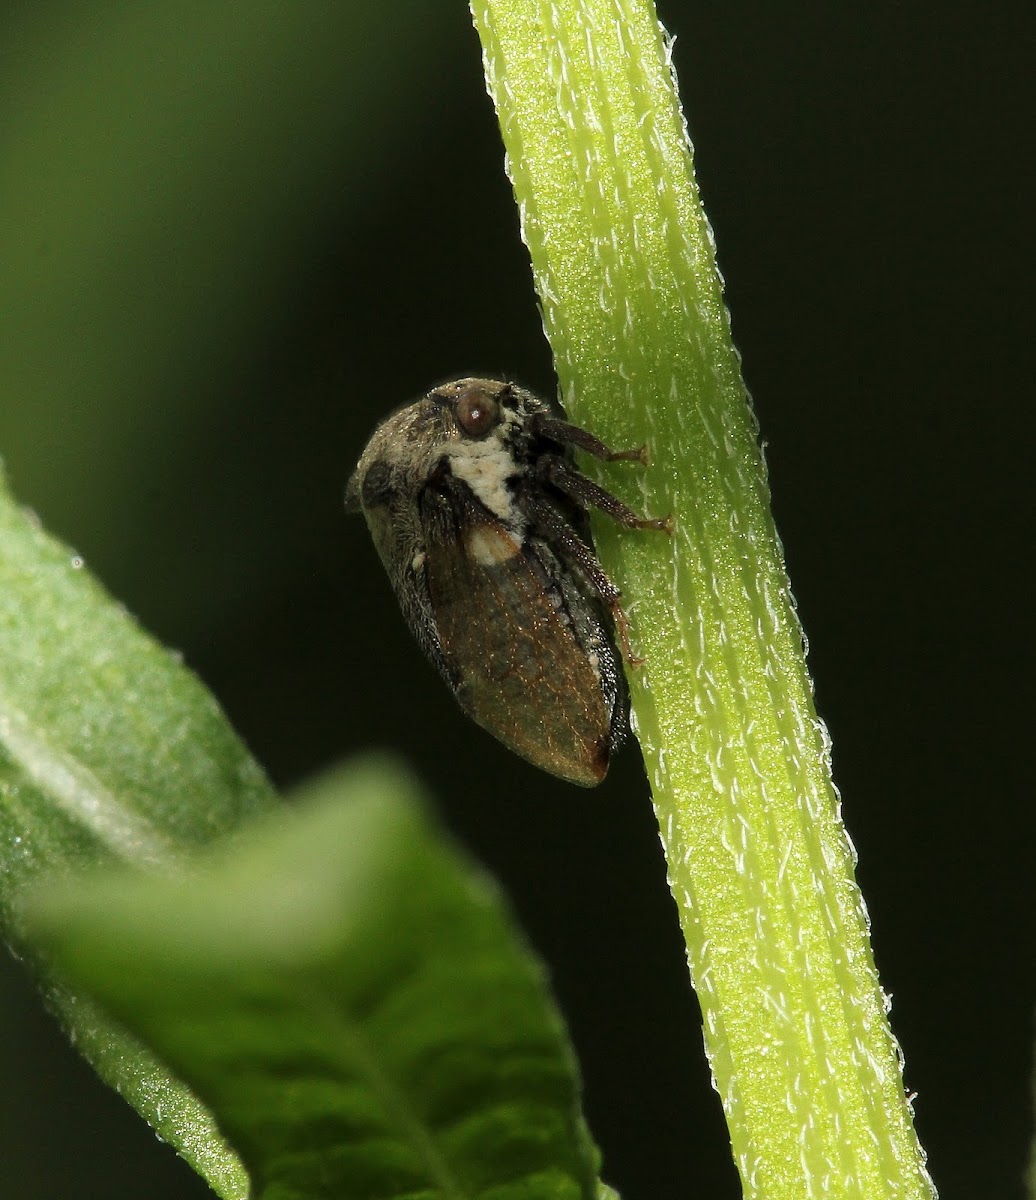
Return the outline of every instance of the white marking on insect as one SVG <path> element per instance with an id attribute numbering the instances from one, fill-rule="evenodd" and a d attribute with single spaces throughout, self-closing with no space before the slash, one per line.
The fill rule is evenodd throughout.
<path id="1" fill-rule="evenodd" d="M 494 437 L 483 441 L 457 442 L 447 451 L 452 475 L 464 482 L 483 506 L 514 530 L 523 531 L 526 522 L 508 486 L 508 480 L 522 471 L 510 451 Z"/>
<path id="2" fill-rule="evenodd" d="M 508 533 L 477 525 L 467 533 L 466 544 L 468 553 L 473 560 L 481 566 L 491 567 L 502 565 L 521 552 L 521 541 Z"/>

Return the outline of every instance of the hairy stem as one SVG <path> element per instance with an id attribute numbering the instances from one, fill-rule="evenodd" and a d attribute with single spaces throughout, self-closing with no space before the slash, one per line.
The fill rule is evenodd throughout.
<path id="1" fill-rule="evenodd" d="M 933 1195 L 902 1084 L 901 1065 L 871 953 L 866 912 L 854 878 L 854 858 L 832 782 L 826 733 L 815 713 L 802 640 L 769 507 L 765 473 L 723 301 L 712 241 L 694 181 L 691 152 L 670 72 L 669 48 L 650 0 L 473 0 L 472 8 L 562 393 L 572 417 L 613 445 L 649 444 L 650 460 L 639 503 L 652 515 L 675 514 L 674 538 L 599 530 L 600 557 L 627 597 L 634 647 L 646 660 L 632 680 L 634 711 L 704 1021 L 707 1047 L 747 1197 L 921 1198 Z M 609 473 L 608 484 L 620 493 L 632 485 Z"/>

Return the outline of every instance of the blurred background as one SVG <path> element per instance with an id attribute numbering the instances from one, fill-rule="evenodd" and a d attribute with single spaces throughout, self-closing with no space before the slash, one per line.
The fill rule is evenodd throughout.
<path id="1" fill-rule="evenodd" d="M 342 486 L 372 424 L 389 409 L 451 373 L 503 373 L 548 392 L 554 385 L 475 38 L 463 0 L 397 0 L 390 6 L 325 0 L 84 4 L 30 1 L 0 5 L 0 449 L 15 490 L 159 639 L 182 650 L 273 778 L 283 786 L 369 745 L 395 748 L 425 779 L 449 828 L 503 882 L 532 941 L 548 963 L 582 1063 L 588 1118 L 605 1155 L 605 1176 L 627 1199 L 740 1195 L 708 1070 L 641 766 L 629 747 L 601 789 L 585 793 L 535 772 L 468 723 L 409 640 L 362 524 L 342 514 Z M 1016 565 L 1032 557 L 1031 346 L 1031 125 L 1019 115 L 1031 81 L 1022 67 L 1022 6 L 898 3 L 849 6 L 657 0 L 674 52 L 739 347 L 767 446 L 774 504 L 851 833 L 922 1138 L 942 1197 L 1020 1197 L 1029 1136 L 1033 994 L 1031 734 L 1020 707 L 1031 688 L 1031 581 Z M 0 964 L 0 1194 L 13 1200 L 205 1197 L 205 1187 L 67 1047 L 17 964 Z"/>

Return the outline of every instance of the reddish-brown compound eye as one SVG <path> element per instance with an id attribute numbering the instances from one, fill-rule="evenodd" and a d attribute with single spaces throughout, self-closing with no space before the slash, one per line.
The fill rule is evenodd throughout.
<path id="1" fill-rule="evenodd" d="M 496 401 L 481 388 L 472 388 L 465 391 L 459 396 L 456 409 L 457 421 L 462 431 L 471 438 L 479 439 L 486 436 L 499 421 L 499 407 Z"/>

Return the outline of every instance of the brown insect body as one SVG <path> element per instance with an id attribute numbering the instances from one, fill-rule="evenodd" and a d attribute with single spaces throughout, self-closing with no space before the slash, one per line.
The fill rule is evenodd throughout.
<path id="1" fill-rule="evenodd" d="M 628 702 L 617 638 L 629 658 L 626 621 L 617 592 L 594 555 L 587 509 L 595 505 L 626 526 L 669 529 L 669 520 L 644 520 L 576 469 L 573 445 L 602 458 L 643 458 L 642 451 L 611 452 L 588 432 L 567 424 L 559 407 L 507 382 L 470 378 L 436 387 L 422 399 L 390 415 L 374 432 L 346 489 L 346 508 L 363 512 L 408 624 L 468 715 L 526 760 L 574 783 L 590 787 L 605 778 L 611 754 L 625 736 Z"/>

